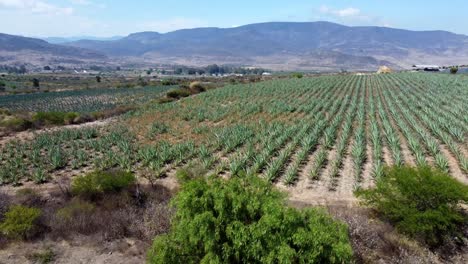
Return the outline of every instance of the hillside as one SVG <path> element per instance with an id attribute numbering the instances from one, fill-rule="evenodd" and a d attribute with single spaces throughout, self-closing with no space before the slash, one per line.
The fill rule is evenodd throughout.
<path id="1" fill-rule="evenodd" d="M 253 64 L 276 68 L 301 68 L 305 69 L 324 68 L 343 68 L 347 69 L 374 68 L 381 64 L 395 64 L 401 67 L 408 67 L 416 63 L 456 64 L 468 61 L 468 36 L 459 35 L 443 31 L 413 31 L 380 27 L 350 27 L 327 22 L 307 22 L 301 23 L 273 22 L 269 23 L 254 24 L 233 28 L 201 28 L 180 30 L 163 34 L 155 32 L 144 32 L 131 34 L 123 39 L 112 41 L 104 41 L 84 40 L 68 43 L 68 45 L 95 50 L 115 57 L 137 57 L 148 60 L 156 60 L 167 63 L 172 62 L 196 65 L 214 63 L 228 63 Z"/>
<path id="2" fill-rule="evenodd" d="M 415 64 L 438 64 L 443 65 L 466 64 L 468 60 L 468 36 L 455 34 L 444 31 L 412 31 L 380 27 L 352 27 L 326 22 L 306 22 L 302 23 L 280 22 L 254 24 L 233 28 L 205 28 L 185 29 L 167 33 L 147 32 L 134 33 L 120 39 L 112 40 L 81 40 L 59 44 L 51 44 L 43 40 L 10 35 L 0 34 L 0 64 L 29 64 L 34 65 L 57 64 L 67 64 L 72 66 L 92 63 L 101 64 L 117 62 L 121 63 L 130 62 L 142 65 L 167 64 L 178 64 L 200 66 L 211 64 L 251 65 L 278 70 L 374 70 L 383 64 L 395 68 L 408 68 Z"/>
<path id="3" fill-rule="evenodd" d="M 55 64 L 59 63 L 64 64 L 70 64 L 75 65 L 100 60 L 106 60 L 107 56 L 95 51 L 84 49 L 83 48 L 67 46 L 51 44 L 43 40 L 32 38 L 3 34 L 0 33 L 0 64 L 27 64 L 36 65 Z"/>

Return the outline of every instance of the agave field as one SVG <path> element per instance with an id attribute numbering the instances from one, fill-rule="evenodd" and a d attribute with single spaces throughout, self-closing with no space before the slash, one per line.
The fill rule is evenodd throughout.
<path id="1" fill-rule="evenodd" d="M 140 176 L 152 181 L 160 177 L 170 176 L 179 168 L 186 166 L 197 167 L 199 172 L 230 176 L 242 173 L 263 177 L 280 186 L 303 193 L 350 195 L 357 187 L 373 185 L 374 180 L 382 176 L 385 165 L 430 165 L 449 173 L 462 182 L 468 182 L 468 80 L 461 77 L 437 74 L 399 73 L 401 74 L 328 76 L 300 79 L 277 80 L 253 84 L 228 86 L 168 104 L 156 104 L 126 115 L 117 123 L 104 128 L 87 128 L 38 134 L 30 141 L 10 141 L 2 144 L 0 154 L 0 184 L 18 185 L 26 181 L 44 182 L 64 173 L 75 175 L 86 169 L 104 169 L 118 167 L 136 172 Z"/>
<path id="2" fill-rule="evenodd" d="M 115 108 L 117 106 L 142 103 L 161 96 L 171 88 L 164 85 L 160 87 L 128 88 L 110 89 L 94 89 L 52 92 L 45 93 L 22 94 L 0 96 L 0 108 L 4 108 L 12 111 L 16 111 L 20 110 L 24 111 L 39 112 L 39 111 L 46 112 L 58 111 L 63 112 L 74 112 L 87 113 Z"/>

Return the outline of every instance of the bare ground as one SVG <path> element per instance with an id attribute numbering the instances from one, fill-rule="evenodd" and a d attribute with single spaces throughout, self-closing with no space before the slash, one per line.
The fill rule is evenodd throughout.
<path id="1" fill-rule="evenodd" d="M 114 117 L 115 118 L 111 118 L 103 120 L 99 120 L 91 122 L 80 124 L 60 126 L 35 130 L 31 130 L 23 131 L 11 134 L 4 136 L 0 136 L 0 146 L 2 146 L 8 142 L 12 140 L 16 140 L 25 141 L 31 140 L 38 134 L 52 132 L 61 130 L 66 129 L 78 129 L 88 127 L 101 127 L 110 124 L 118 119 Z"/>
<path id="2" fill-rule="evenodd" d="M 110 264 L 131 264 L 144 263 L 146 252 L 149 246 L 148 244 L 138 240 L 128 239 L 122 239 L 98 244 L 90 237 L 78 237 L 71 241 L 62 240 L 56 241 L 47 240 L 43 241 L 27 242 L 12 244 L 5 249 L 0 250 L 0 264 L 8 264 L 40 263 L 34 255 L 49 251 L 54 254 L 52 263 L 61 264 L 79 264 L 83 263 Z"/>
<path id="3" fill-rule="evenodd" d="M 374 162 L 372 152 L 372 147 L 370 143 L 368 143 L 366 147 L 366 156 L 367 154 L 365 165 L 364 163 L 362 174 L 362 181 L 360 186 L 364 188 L 369 188 L 373 186 L 374 186 L 374 179 L 372 175 L 373 166 Z"/>
<path id="4" fill-rule="evenodd" d="M 355 178 L 355 174 L 354 170 L 353 159 L 350 154 L 352 147 L 354 144 L 354 140 L 350 139 L 347 150 L 345 152 L 345 156 L 343 160 L 342 169 L 340 170 L 339 177 L 340 180 L 337 187 L 335 192 L 334 192 L 336 196 L 343 197 L 353 197 L 353 192 L 356 186 L 357 182 Z"/>

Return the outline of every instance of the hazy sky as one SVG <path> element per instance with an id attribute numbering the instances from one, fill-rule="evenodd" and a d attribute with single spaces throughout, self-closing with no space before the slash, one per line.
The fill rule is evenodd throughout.
<path id="1" fill-rule="evenodd" d="M 251 23 L 275 21 L 312 21 L 325 20 L 350 25 L 373 25 L 418 30 L 445 30 L 468 35 L 468 0 L 453 0 L 449 1 L 435 0 L 292 0 L 285 1 L 247 0 L 226 1 L 160 0 L 103 0 L 0 0 L 0 32 L 28 36 L 105 36 L 126 35 L 133 32 L 146 31 L 168 32 L 176 29 L 211 26 L 222 27 L 232 27 Z"/>

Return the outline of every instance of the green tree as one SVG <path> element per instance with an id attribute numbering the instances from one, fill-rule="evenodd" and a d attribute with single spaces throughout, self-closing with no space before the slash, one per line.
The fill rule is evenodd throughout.
<path id="1" fill-rule="evenodd" d="M 394 167 L 385 169 L 383 177 L 379 178 L 374 189 L 371 189 L 357 192 L 358 197 L 362 198 L 365 204 L 372 206 L 383 216 L 395 224 L 398 230 L 404 233 L 421 240 L 432 246 L 436 246 L 442 242 L 444 238 L 457 232 L 457 226 L 468 223 L 466 215 L 462 214 L 458 204 L 468 202 L 468 187 L 452 178 L 446 173 L 427 167 L 419 167 L 415 168 L 406 166 L 398 167 Z"/>
<path id="2" fill-rule="evenodd" d="M 348 237 L 346 225 L 334 220 L 320 209 L 297 210 L 286 206 L 285 196 L 272 188 L 271 184 L 258 177 L 238 176 L 226 181 L 215 176 L 208 179 L 196 179 L 184 183 L 181 190 L 172 203 L 177 209 L 170 233 L 156 238 L 148 254 L 148 263 L 349 263 L 352 259 L 352 251 Z"/>
<path id="3" fill-rule="evenodd" d="M 303 74 L 301 73 L 293 73 L 291 76 L 294 78 L 299 78 L 297 79 L 303 78 Z"/>
<path id="4" fill-rule="evenodd" d="M 33 87 L 39 89 L 40 87 L 40 80 L 36 78 L 34 78 L 32 79 Z"/>
<path id="5" fill-rule="evenodd" d="M 96 75 L 96 82 L 99 83 L 100 83 L 102 78 L 100 78 L 102 77 L 98 75 L 97 77 Z"/>
<path id="6" fill-rule="evenodd" d="M 450 68 L 450 73 L 452 74 L 456 74 L 458 71 L 458 66 L 453 66 L 451 67 Z"/>

